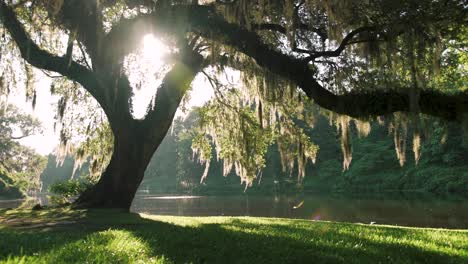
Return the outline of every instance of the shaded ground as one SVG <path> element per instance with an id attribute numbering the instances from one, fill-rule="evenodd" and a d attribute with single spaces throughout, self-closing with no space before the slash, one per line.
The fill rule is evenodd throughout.
<path id="1" fill-rule="evenodd" d="M 139 215 L 105 210 L 79 211 L 63 210 L 17 211 L 0 211 L 0 262 L 7 263 L 139 263 L 468 263 L 468 231 L 457 231 L 437 229 L 401 228 L 382 226 L 280 219 L 237 217 L 182 217 Z"/>

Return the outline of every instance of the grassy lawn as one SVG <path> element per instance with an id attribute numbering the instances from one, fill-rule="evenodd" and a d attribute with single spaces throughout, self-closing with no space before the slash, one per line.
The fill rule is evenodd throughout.
<path id="1" fill-rule="evenodd" d="M 468 231 L 459 231 L 436 229 L 404 228 L 384 226 L 296 220 L 242 217 L 180 217 L 131 214 L 108 210 L 74 211 L 65 209 L 35 211 L 23 210 L 0 211 L 0 263 L 468 263 Z"/>

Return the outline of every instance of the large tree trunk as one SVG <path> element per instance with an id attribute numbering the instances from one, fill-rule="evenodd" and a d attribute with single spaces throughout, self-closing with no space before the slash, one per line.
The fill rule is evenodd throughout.
<path id="1" fill-rule="evenodd" d="M 128 211 L 138 188 L 144 176 L 144 173 L 149 163 L 154 152 L 159 145 L 167 131 L 167 130 L 160 131 L 159 135 L 155 141 L 155 137 L 146 137 L 147 133 L 140 133 L 141 129 L 131 129 L 125 128 L 124 130 L 114 131 L 114 148 L 111 160 L 103 174 L 101 176 L 97 184 L 82 194 L 75 203 L 75 206 L 79 208 L 120 208 Z"/>
<path id="2" fill-rule="evenodd" d="M 130 209 L 131 204 L 153 154 L 160 144 L 171 125 L 177 109 L 185 93 L 189 87 L 196 74 L 201 68 L 203 60 L 202 56 L 192 51 L 181 50 L 181 62 L 175 64 L 170 72 L 166 74 L 161 86 L 158 88 L 155 100 L 155 107 L 148 112 L 144 120 L 137 120 L 133 119 L 127 107 L 120 107 L 128 104 L 128 94 L 117 98 L 118 107 L 111 111 L 106 111 L 114 136 L 114 149 L 110 163 L 96 185 L 81 195 L 75 203 L 76 207 L 94 208 L 92 207 Z"/>

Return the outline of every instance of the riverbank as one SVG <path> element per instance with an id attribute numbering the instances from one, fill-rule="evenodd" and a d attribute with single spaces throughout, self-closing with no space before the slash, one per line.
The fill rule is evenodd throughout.
<path id="1" fill-rule="evenodd" d="M 445 263 L 468 263 L 468 230 L 454 230 L 413 228 L 298 220 L 245 217 L 180 217 L 131 214 L 108 210 L 74 211 L 67 209 L 33 211 L 29 210 L 0 210 L 0 263 L 7 263 L 193 263 Z"/>

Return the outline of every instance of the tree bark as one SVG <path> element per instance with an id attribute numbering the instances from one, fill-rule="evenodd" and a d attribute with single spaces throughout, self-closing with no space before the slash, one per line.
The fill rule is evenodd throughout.
<path id="1" fill-rule="evenodd" d="M 81 195 L 75 203 L 75 206 L 79 208 L 120 208 L 125 210 L 129 210 L 133 199 L 142 180 L 146 169 L 154 152 L 158 147 L 164 136 L 160 136 L 158 141 L 151 141 L 146 137 L 146 133 L 143 134 L 139 126 L 136 127 L 126 128 L 114 132 L 114 150 L 109 164 L 97 184 Z M 165 134 L 167 130 L 158 132 Z"/>
<path id="2" fill-rule="evenodd" d="M 110 163 L 96 185 L 91 188 L 81 195 L 75 203 L 77 208 L 120 208 L 128 211 L 138 188 L 144 176 L 145 171 L 150 161 L 152 156 L 159 146 L 170 127 L 178 107 L 184 95 L 203 64 L 203 57 L 198 53 L 188 50 L 181 50 L 179 60 L 166 75 L 157 91 L 154 108 L 149 110 L 144 120 L 134 120 L 127 107 L 121 107 L 128 103 L 127 94 L 123 93 L 121 97 L 117 97 L 118 106 L 112 111 L 107 111 L 108 118 L 114 135 L 114 148 Z"/>

